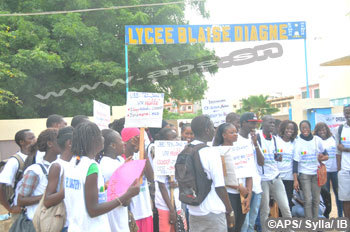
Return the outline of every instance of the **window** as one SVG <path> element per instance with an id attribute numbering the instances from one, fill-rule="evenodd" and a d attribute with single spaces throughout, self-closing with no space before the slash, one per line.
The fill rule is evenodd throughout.
<path id="1" fill-rule="evenodd" d="M 278 104 L 276 105 L 278 109 L 279 108 L 281 107 L 281 104 Z"/>
<path id="2" fill-rule="evenodd" d="M 314 98 L 320 98 L 320 90 L 319 89 L 315 89 L 314 92 Z"/>
<path id="3" fill-rule="evenodd" d="M 172 109 L 169 107 L 167 107 L 167 110 L 170 111 Z"/>
<path id="4" fill-rule="evenodd" d="M 287 105 L 286 101 L 285 103 L 282 103 L 282 107 L 286 107 Z"/>
<path id="5" fill-rule="evenodd" d="M 187 110 L 192 110 L 192 106 L 187 106 Z"/>
<path id="6" fill-rule="evenodd" d="M 308 92 L 304 91 L 302 93 L 302 99 L 308 98 L 307 97 L 307 93 Z"/>

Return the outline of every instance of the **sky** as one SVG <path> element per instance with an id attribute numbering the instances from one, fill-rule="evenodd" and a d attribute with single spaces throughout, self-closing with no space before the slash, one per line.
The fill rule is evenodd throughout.
<path id="1" fill-rule="evenodd" d="M 305 21 L 307 34 L 306 44 L 307 68 L 309 84 L 317 83 L 326 67 L 320 67 L 321 63 L 345 56 L 350 54 L 350 0 L 246 0 L 242 1 L 232 0 L 207 0 L 206 7 L 210 15 L 209 19 L 203 19 L 198 12 L 190 7 L 186 8 L 186 18 L 190 24 L 238 24 L 284 22 Z M 245 65 L 219 69 L 217 73 L 212 76 L 206 73 L 209 88 L 206 94 L 206 98 L 225 98 L 229 100 L 236 100 L 257 94 L 290 96 L 300 94 L 300 87 L 306 86 L 306 77 L 304 39 L 299 40 L 277 41 L 283 48 L 283 55 L 277 58 L 260 61 Z M 226 56 L 233 51 L 245 48 L 251 48 L 258 45 L 265 44 L 272 41 L 262 41 L 260 42 L 207 43 L 205 47 L 215 51 L 216 55 L 220 57 Z"/>

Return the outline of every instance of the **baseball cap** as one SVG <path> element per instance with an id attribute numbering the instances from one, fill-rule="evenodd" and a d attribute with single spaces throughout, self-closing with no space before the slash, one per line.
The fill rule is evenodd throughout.
<path id="1" fill-rule="evenodd" d="M 240 121 L 241 123 L 246 121 L 247 122 L 262 122 L 262 120 L 258 120 L 256 115 L 252 112 L 247 112 L 243 114 L 242 114 L 240 118 Z"/>

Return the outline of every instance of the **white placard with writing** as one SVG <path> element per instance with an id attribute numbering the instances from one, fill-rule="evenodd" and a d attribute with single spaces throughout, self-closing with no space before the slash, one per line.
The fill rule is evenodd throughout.
<path id="1" fill-rule="evenodd" d="M 155 157 L 153 161 L 154 167 L 154 174 L 157 175 L 175 175 L 175 165 L 178 154 L 182 151 L 187 143 L 187 141 L 165 141 L 157 140 L 159 141 L 155 141 Z"/>
<path id="2" fill-rule="evenodd" d="M 232 108 L 226 99 L 220 99 L 214 100 L 216 99 L 205 99 L 201 101 L 203 114 L 209 115 L 214 124 L 215 127 L 219 127 L 218 126 L 226 121 L 226 115 L 231 112 L 232 112 Z"/>
<path id="3" fill-rule="evenodd" d="M 136 127 L 148 127 L 161 128 L 162 122 L 163 113 L 164 97 L 164 93 L 157 93 L 135 92 L 128 92 L 127 101 L 127 109 L 125 121 L 125 128 Z"/>
<path id="4" fill-rule="evenodd" d="M 243 146 L 222 146 L 218 147 L 220 154 L 224 157 L 227 176 L 225 176 L 225 184 L 232 183 L 238 181 L 233 178 L 241 179 L 240 178 L 252 177 L 252 172 L 255 168 L 254 154 L 252 153 L 252 149 L 248 147 L 248 144 Z M 229 184 L 227 185 L 233 185 Z"/>
<path id="5" fill-rule="evenodd" d="M 93 100 L 93 115 L 94 121 L 100 129 L 100 130 L 109 128 L 108 126 L 111 121 L 111 116 L 110 111 L 111 113 L 111 108 L 110 106 L 95 100 Z"/>
<path id="6" fill-rule="evenodd" d="M 337 133 L 337 129 L 336 128 L 340 125 L 345 123 L 347 121 L 342 113 L 334 114 L 323 114 L 315 113 L 315 121 L 316 125 L 319 122 L 323 122 L 327 124 L 333 134 Z"/>

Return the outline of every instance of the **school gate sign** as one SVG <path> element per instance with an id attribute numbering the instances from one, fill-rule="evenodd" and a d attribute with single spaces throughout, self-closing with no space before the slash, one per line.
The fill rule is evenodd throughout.
<path id="1" fill-rule="evenodd" d="M 307 96 L 309 96 L 307 64 L 306 47 L 306 24 L 304 21 L 297 22 L 259 23 L 255 24 L 232 24 L 210 25 L 125 25 L 125 56 L 126 78 L 126 92 L 128 92 L 128 45 L 143 45 L 178 44 L 211 43 L 234 42 L 264 41 L 289 40 L 304 39 L 305 67 L 306 71 L 306 76 Z"/>

